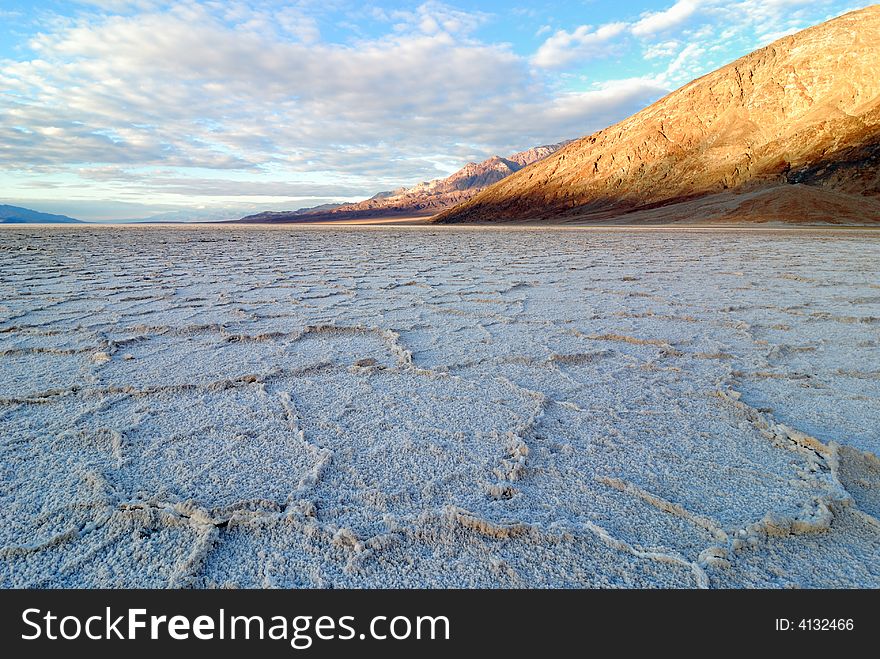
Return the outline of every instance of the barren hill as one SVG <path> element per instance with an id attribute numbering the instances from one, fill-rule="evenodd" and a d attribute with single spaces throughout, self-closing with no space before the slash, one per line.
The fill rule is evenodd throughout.
<path id="1" fill-rule="evenodd" d="M 842 16 L 779 40 L 685 86 L 620 123 L 573 142 L 546 159 L 516 173 L 435 218 L 437 222 L 556 221 L 668 222 L 708 219 L 712 220 L 874 222 L 880 219 L 880 4 Z"/>
<path id="2" fill-rule="evenodd" d="M 420 183 L 415 186 L 381 193 L 361 202 L 294 211 L 266 212 L 242 218 L 241 222 L 288 222 L 333 221 L 380 217 L 409 216 L 429 216 L 467 200 L 482 190 L 528 165 L 552 154 L 566 143 L 534 147 L 505 158 L 494 156 L 480 163 L 469 163 L 448 177 Z"/>

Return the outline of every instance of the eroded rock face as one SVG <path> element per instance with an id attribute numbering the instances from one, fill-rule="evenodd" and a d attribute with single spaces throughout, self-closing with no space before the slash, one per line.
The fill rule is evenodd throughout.
<path id="1" fill-rule="evenodd" d="M 313 211 L 268 212 L 246 217 L 242 221 L 257 222 L 327 221 L 401 215 L 431 215 L 468 200 L 479 192 L 525 167 L 554 153 L 568 142 L 558 144 L 537 146 L 505 158 L 494 156 L 480 163 L 469 163 L 448 177 L 420 183 L 410 188 L 403 188 L 389 192 L 383 192 L 361 202 L 340 205 L 330 208 L 317 208 Z"/>
<path id="2" fill-rule="evenodd" d="M 875 200 L 880 198 L 880 38 L 880 7 L 873 6 L 835 19 L 777 41 L 691 83 L 622 122 L 569 144 L 551 157 L 508 178 L 461 205 L 438 216 L 437 222 L 449 222 L 610 218 L 632 212 L 713 195 L 729 196 L 721 215 L 737 209 L 736 194 L 775 189 L 782 193 L 793 184 L 811 186 L 821 196 L 832 195 L 833 204 L 859 209 L 865 221 L 880 220 Z"/>

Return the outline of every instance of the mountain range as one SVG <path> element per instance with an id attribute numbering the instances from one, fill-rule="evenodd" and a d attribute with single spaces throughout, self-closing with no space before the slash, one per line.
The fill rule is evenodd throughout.
<path id="1" fill-rule="evenodd" d="M 880 221 L 880 10 L 877 4 L 783 38 L 685 86 L 620 123 L 577 140 L 547 158 L 513 174 L 434 218 L 438 223 L 497 222 L 662 223 L 688 221 L 758 221 L 864 223 Z"/>
<path id="2" fill-rule="evenodd" d="M 441 211 L 468 200 L 482 190 L 520 170 L 553 154 L 568 142 L 546 145 L 531 148 L 504 158 L 495 155 L 479 163 L 469 163 L 448 177 L 420 183 L 410 188 L 402 188 L 388 192 L 381 192 L 364 201 L 344 204 L 326 204 L 321 206 L 293 211 L 276 211 L 259 213 L 242 218 L 239 222 L 254 223 L 264 223 L 335 221 L 380 218 L 432 216 Z"/>
<path id="3" fill-rule="evenodd" d="M 8 205 L 0 205 L 0 224 L 46 223 L 82 223 L 82 221 L 63 215 L 59 215 L 40 212 L 21 207 Z"/>

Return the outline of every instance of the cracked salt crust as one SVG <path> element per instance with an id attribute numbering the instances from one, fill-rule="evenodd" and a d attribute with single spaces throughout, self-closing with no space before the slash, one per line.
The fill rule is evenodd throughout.
<path id="1" fill-rule="evenodd" d="M 0 234 L 0 555 L 0 585 L 11 586 L 282 587 L 817 587 L 880 586 L 880 272 L 880 238 L 872 232 L 584 231 L 260 228 L 118 229 L 15 228 Z"/>

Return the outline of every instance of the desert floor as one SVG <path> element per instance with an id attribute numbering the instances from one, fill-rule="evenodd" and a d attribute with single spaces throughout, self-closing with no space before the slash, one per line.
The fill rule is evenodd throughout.
<path id="1" fill-rule="evenodd" d="M 16 227 L 0 230 L 0 586 L 291 587 L 880 587 L 880 233 L 863 231 L 557 230 L 378 227 Z"/>

